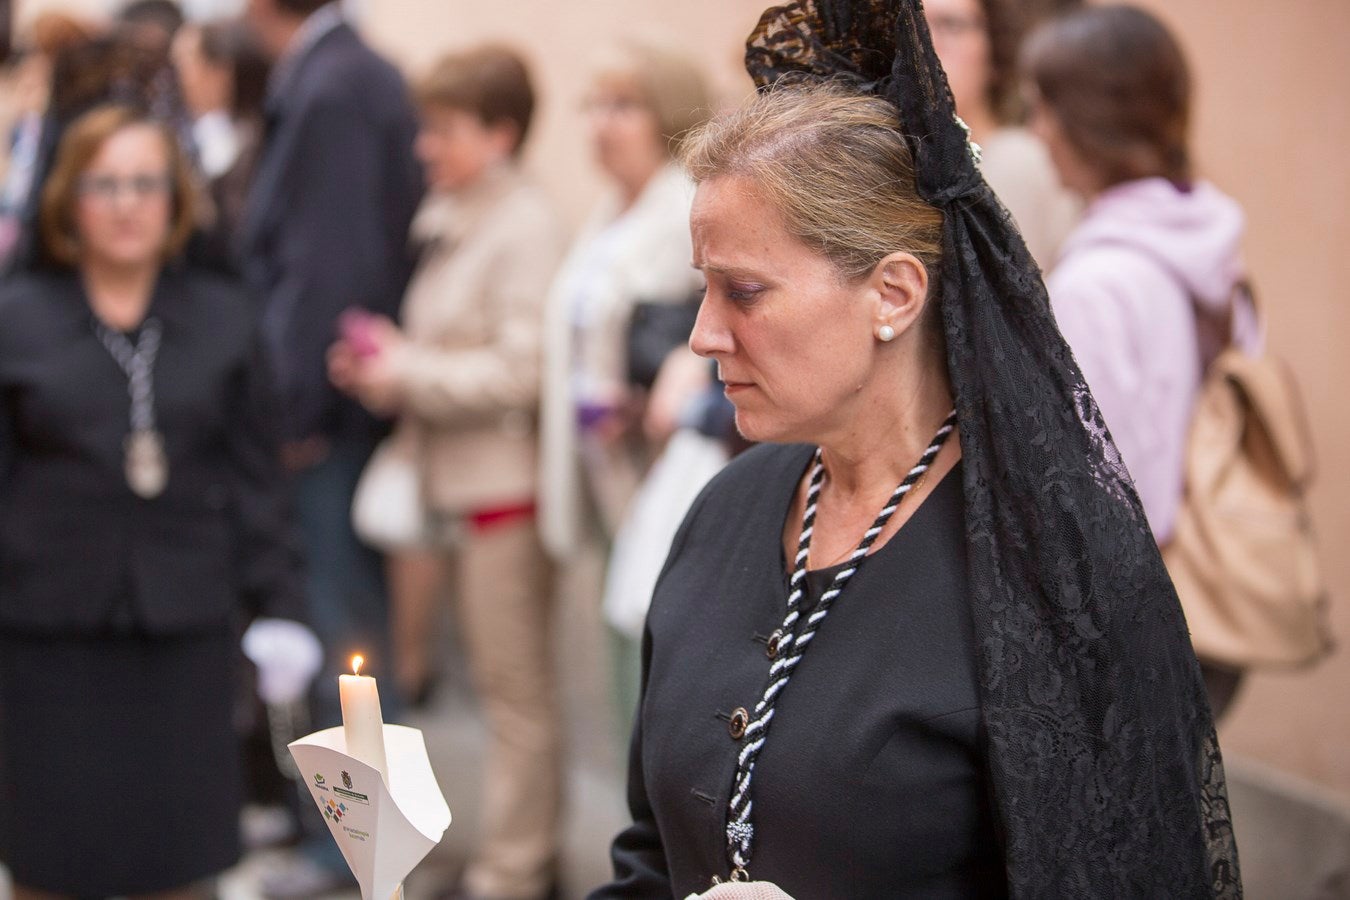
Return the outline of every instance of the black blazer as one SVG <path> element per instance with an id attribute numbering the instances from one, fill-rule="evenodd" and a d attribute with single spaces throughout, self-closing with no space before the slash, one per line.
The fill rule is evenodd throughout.
<path id="1" fill-rule="evenodd" d="M 752 781 L 754 852 L 748 871 L 799 898 L 903 898 L 995 900 L 1007 896 L 1003 859 L 987 780 L 974 627 L 966 575 L 964 496 L 959 465 L 945 476 L 899 531 L 861 566 L 829 612 L 780 696 Z M 785 616 L 788 581 L 781 536 L 800 479 L 811 464 L 812 446 L 760 444 L 739 456 L 703 490 L 676 536 L 652 598 L 643 641 L 642 697 L 630 750 L 628 798 L 634 821 L 613 843 L 614 881 L 591 894 L 590 900 L 678 898 L 707 890 L 712 876 L 727 877 L 726 824 L 738 757 L 748 742 L 729 728 L 735 709 L 754 710 L 770 678 L 769 638 Z M 806 620 L 840 566 L 811 573 L 800 613 Z"/>
<path id="2" fill-rule="evenodd" d="M 277 75 L 270 89 L 264 142 L 242 225 L 241 252 L 247 282 L 264 305 L 264 329 L 279 377 L 291 438 L 369 429 L 370 423 L 355 403 L 342 397 L 326 380 L 325 352 L 335 337 L 335 317 L 347 306 L 362 306 L 394 317 L 413 266 L 406 237 L 422 193 L 422 172 L 413 154 L 417 120 L 400 73 L 367 47 L 347 25 L 338 25 Z"/>
<path id="3" fill-rule="evenodd" d="M 251 305 L 234 282 L 190 270 L 165 270 L 156 288 L 150 311 L 164 326 L 154 374 L 157 422 L 165 440 L 170 472 L 165 493 L 149 501 L 132 494 L 124 479 L 122 446 L 130 425 L 127 378 L 93 331 L 91 311 L 77 274 L 45 272 L 14 276 L 0 284 L 0 628 L 51 633 L 89 633 L 118 620 L 152 633 L 190 632 L 217 627 L 240 610 L 296 618 L 302 614 L 297 549 L 290 530 L 284 478 L 277 456 L 278 412 Z"/>

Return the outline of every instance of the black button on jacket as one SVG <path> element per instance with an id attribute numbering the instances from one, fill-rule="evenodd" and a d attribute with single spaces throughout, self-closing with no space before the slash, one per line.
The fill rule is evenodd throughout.
<path id="1" fill-rule="evenodd" d="M 941 481 L 895 536 L 863 564 L 831 608 L 777 702 L 765 745 L 755 764 L 752 787 L 754 844 L 749 876 L 774 882 L 799 900 L 838 898 L 995 898 L 1007 896 L 1003 860 L 990 799 L 971 610 L 967 592 L 963 494 L 960 465 Z M 770 665 L 763 638 L 780 626 L 786 610 L 787 576 L 781 537 L 794 492 L 810 461 L 811 447 L 764 445 L 741 455 L 709 485 L 683 524 L 654 594 L 644 640 L 644 690 L 630 762 L 629 799 L 635 822 L 614 843 L 615 880 L 592 897 L 679 898 L 708 889 L 711 876 L 728 877 L 725 826 L 737 755 L 745 743 L 729 738 L 727 714 L 738 707 L 754 708 L 766 685 Z M 831 570 L 810 574 L 803 619 L 828 586 Z"/>

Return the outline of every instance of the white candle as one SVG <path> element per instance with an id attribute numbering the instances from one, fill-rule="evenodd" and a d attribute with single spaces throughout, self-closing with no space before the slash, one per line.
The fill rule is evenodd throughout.
<path id="1" fill-rule="evenodd" d="M 373 677 L 360 675 L 359 670 L 364 658 L 356 655 L 353 659 L 354 675 L 343 674 L 339 676 L 340 699 L 347 754 L 379 770 L 387 785 L 388 775 L 381 710 L 376 681 Z"/>

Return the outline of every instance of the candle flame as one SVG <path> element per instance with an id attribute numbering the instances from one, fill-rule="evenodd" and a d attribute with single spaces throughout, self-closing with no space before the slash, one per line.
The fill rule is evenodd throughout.
<path id="1" fill-rule="evenodd" d="M 359 671 L 364 662 L 364 658 L 360 655 L 354 655 L 352 658 L 352 668 L 354 674 L 359 675 Z"/>

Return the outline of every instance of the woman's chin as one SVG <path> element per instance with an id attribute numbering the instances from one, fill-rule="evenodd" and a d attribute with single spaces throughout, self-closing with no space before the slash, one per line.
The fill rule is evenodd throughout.
<path id="1" fill-rule="evenodd" d="M 735 416 L 735 425 L 738 432 L 745 440 L 756 443 L 793 443 L 805 439 L 792 433 L 792 430 L 780 422 L 775 422 L 763 416 L 749 413 L 737 408 Z"/>
<path id="2" fill-rule="evenodd" d="M 110 269 L 136 269 L 153 267 L 159 264 L 161 258 L 160 243 L 150 245 L 137 244 L 107 248 L 103 248 L 103 252 L 93 252 L 86 254 L 85 261 L 98 263 Z"/>

